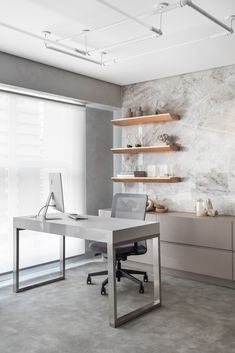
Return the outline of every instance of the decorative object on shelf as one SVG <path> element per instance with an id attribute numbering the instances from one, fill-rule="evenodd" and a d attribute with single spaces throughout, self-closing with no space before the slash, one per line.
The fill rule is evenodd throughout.
<path id="1" fill-rule="evenodd" d="M 165 165 L 159 165 L 158 168 L 158 176 L 161 177 L 169 177 L 169 170 L 168 165 L 164 164 Z"/>
<path id="2" fill-rule="evenodd" d="M 121 171 L 121 173 L 120 171 L 118 175 L 117 173 L 117 177 L 119 178 L 123 178 L 128 177 L 133 178 L 134 176 L 134 172 L 132 171 Z"/>
<path id="3" fill-rule="evenodd" d="M 136 141 L 135 147 L 142 147 L 142 135 L 138 134 L 135 135 Z"/>
<path id="4" fill-rule="evenodd" d="M 139 117 L 139 116 L 143 116 L 143 111 L 141 107 L 141 106 L 137 109 L 136 114 L 136 116 Z"/>
<path id="5" fill-rule="evenodd" d="M 165 205 L 157 203 L 154 203 L 155 211 L 155 212 L 160 213 L 164 213 L 168 212 L 168 209 Z"/>
<path id="6" fill-rule="evenodd" d="M 147 173 L 148 177 L 153 177 L 157 176 L 158 173 L 157 172 L 158 167 L 154 165 L 148 165 L 147 168 Z"/>
<path id="7" fill-rule="evenodd" d="M 216 210 L 214 210 L 212 203 L 210 199 L 207 199 L 206 202 L 206 212 L 207 216 L 209 216 L 214 217 L 218 215 L 218 211 Z"/>
<path id="8" fill-rule="evenodd" d="M 154 110 L 154 114 L 158 115 L 159 113 L 160 115 L 160 111 L 158 107 L 159 106 L 159 102 L 160 101 L 156 100 L 155 109 Z"/>
<path id="9" fill-rule="evenodd" d="M 146 171 L 137 170 L 135 171 L 134 172 L 134 177 L 146 177 L 147 175 L 146 176 Z"/>
<path id="10" fill-rule="evenodd" d="M 155 210 L 154 203 L 154 201 L 152 199 L 148 198 L 146 208 L 146 212 L 151 212 Z"/>
<path id="11" fill-rule="evenodd" d="M 170 137 L 168 134 L 164 133 L 162 134 L 157 137 L 158 139 L 159 140 L 167 145 L 170 145 L 171 144 Z"/>
<path id="12" fill-rule="evenodd" d="M 128 134 L 127 137 L 128 143 L 127 144 L 127 148 L 132 148 L 133 146 L 132 142 L 131 141 L 131 134 Z"/>
<path id="13" fill-rule="evenodd" d="M 133 112 L 131 108 L 128 109 L 127 119 L 129 117 L 133 117 Z"/>

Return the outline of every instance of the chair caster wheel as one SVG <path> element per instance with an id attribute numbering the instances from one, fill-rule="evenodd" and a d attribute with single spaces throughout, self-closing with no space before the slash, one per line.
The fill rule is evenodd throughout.
<path id="1" fill-rule="evenodd" d="M 146 282 L 147 284 L 148 280 L 148 276 L 149 275 L 145 274 L 143 279 L 145 283 Z"/>
<path id="2" fill-rule="evenodd" d="M 88 285 L 92 284 L 91 277 L 89 275 L 87 278 L 87 283 Z"/>
<path id="3" fill-rule="evenodd" d="M 140 286 L 139 293 L 142 294 L 144 293 L 144 288 L 142 284 Z"/>
<path id="4" fill-rule="evenodd" d="M 104 287 L 102 288 L 101 289 L 101 295 L 104 295 L 102 296 L 106 295 L 106 288 Z"/>

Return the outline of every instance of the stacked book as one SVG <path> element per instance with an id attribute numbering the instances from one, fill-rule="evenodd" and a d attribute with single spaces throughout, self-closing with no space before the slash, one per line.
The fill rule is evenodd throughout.
<path id="1" fill-rule="evenodd" d="M 121 171 L 118 175 L 117 173 L 117 177 L 120 178 L 134 177 L 134 172 L 130 171 Z"/>

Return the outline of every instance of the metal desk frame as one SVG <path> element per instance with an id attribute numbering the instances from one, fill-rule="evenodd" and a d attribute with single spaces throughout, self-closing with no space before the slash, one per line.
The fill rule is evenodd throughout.
<path id="1" fill-rule="evenodd" d="M 116 248 L 121 245 L 130 243 L 130 239 L 118 241 L 112 241 L 106 239 L 108 255 L 108 278 L 109 314 L 109 322 L 111 327 L 118 327 L 127 322 L 138 317 L 139 316 L 161 306 L 161 274 L 160 251 L 160 233 L 155 234 L 151 234 L 134 238 L 132 236 L 131 241 L 136 241 L 152 239 L 153 245 L 153 278 L 154 286 L 153 301 L 148 304 L 130 312 L 128 314 L 118 317 L 117 314 L 117 299 L 116 276 Z M 30 230 L 42 232 L 48 232 L 48 230 L 41 227 L 35 229 L 35 227 L 24 227 L 20 228 L 14 224 L 16 219 L 16 224 L 20 224 L 22 219 L 22 225 L 27 225 L 26 221 L 30 219 L 30 217 L 18 217 L 14 219 L 13 233 L 14 241 L 14 259 L 13 282 L 13 289 L 16 293 L 35 288 L 41 286 L 60 281 L 65 279 L 65 235 L 55 233 L 54 231 L 50 233 L 60 235 L 60 273 L 59 277 L 29 285 L 24 286 L 20 286 L 19 275 L 20 270 L 19 265 L 19 260 L 20 232 L 24 230 Z M 79 223 L 70 223 L 78 221 L 69 220 L 68 222 L 74 226 Z M 157 222 L 144 222 L 147 224 L 157 225 Z M 48 220 L 47 220 L 40 225 L 47 226 Z M 87 216 L 91 218 L 101 218 L 103 217 L 91 216 Z M 89 236 L 83 237 L 81 239 L 89 239 Z M 107 223 L 107 217 L 103 218 Z M 76 235 L 77 238 L 80 236 Z M 70 235 L 74 237 L 75 235 Z"/>

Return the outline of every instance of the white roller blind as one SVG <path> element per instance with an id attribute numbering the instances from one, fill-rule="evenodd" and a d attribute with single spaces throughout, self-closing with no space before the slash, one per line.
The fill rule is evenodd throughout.
<path id="1" fill-rule="evenodd" d="M 85 213 L 85 109 L 77 106 L 13 94 L 0 92 L 0 273 L 11 271 L 13 262 L 12 227 L 12 217 L 18 215 L 35 214 L 45 202 L 48 194 L 48 172 L 61 172 L 64 190 L 65 208 L 67 212 Z M 59 254 L 59 245 L 58 236 L 37 234 L 28 231 L 23 233 L 20 252 L 20 267 L 25 267 L 57 259 Z M 84 253 L 84 241 L 75 239 L 67 239 L 66 244 L 66 256 L 73 256 Z"/>

